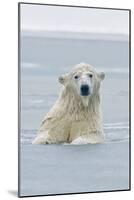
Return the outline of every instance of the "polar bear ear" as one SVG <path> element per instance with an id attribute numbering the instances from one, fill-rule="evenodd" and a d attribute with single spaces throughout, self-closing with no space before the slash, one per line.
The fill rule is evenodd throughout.
<path id="1" fill-rule="evenodd" d="M 66 74 L 64 75 L 59 76 L 58 80 L 59 80 L 60 83 L 64 85 L 67 81 L 67 76 L 69 75 Z"/>
<path id="2" fill-rule="evenodd" d="M 101 81 L 104 80 L 105 76 L 105 73 L 104 72 L 100 72 L 99 74 L 98 72 L 98 76 Z"/>

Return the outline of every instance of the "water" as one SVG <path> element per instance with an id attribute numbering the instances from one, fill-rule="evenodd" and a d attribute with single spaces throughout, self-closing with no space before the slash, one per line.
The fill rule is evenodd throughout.
<path id="1" fill-rule="evenodd" d="M 128 41 L 116 41 L 86 40 L 56 39 L 33 37 L 25 37 L 21 39 L 22 48 L 21 53 L 21 132 L 20 136 L 21 148 L 21 194 L 26 195 L 73 192 L 110 190 L 123 189 L 128 189 L 129 185 L 129 100 L 128 53 Z M 106 75 L 102 85 L 102 100 L 103 122 L 104 130 L 106 137 L 105 143 L 100 145 L 82 145 L 78 147 L 70 145 L 31 145 L 32 140 L 34 139 L 43 118 L 53 105 L 58 97 L 59 92 L 62 86 L 58 82 L 58 76 L 69 71 L 73 65 L 81 62 L 86 62 L 96 67 L 97 71 L 104 71 Z M 80 166 L 80 169 L 74 173 L 74 166 Z M 73 163 L 74 157 L 78 157 L 78 163 Z M 90 177 L 91 182 L 90 187 L 87 177 Z M 76 177 L 78 171 L 80 171 L 79 178 Z M 69 178 L 68 174 L 73 174 L 75 175 Z M 56 176 L 52 171 L 57 171 Z M 77 183 L 73 180 L 80 179 Z M 101 174 L 99 168 L 103 169 Z M 98 175 L 93 177 L 93 173 Z M 35 170 L 39 167 L 39 171 Z M 81 173 L 85 171 L 84 175 Z"/>
<path id="2" fill-rule="evenodd" d="M 62 70 L 63 72 L 66 66 L 66 70 L 73 65 L 82 62 L 86 62 L 91 64 L 99 68 L 101 67 L 110 68 L 117 68 L 115 69 L 121 68 L 121 70 L 128 69 L 129 54 L 129 50 L 128 41 L 98 40 L 87 40 L 77 39 L 73 40 L 69 39 L 57 39 L 51 38 L 31 37 L 22 37 L 21 42 L 22 49 L 21 52 L 21 63 L 28 63 L 33 66 L 43 66 L 42 71 L 44 67 L 44 72 L 51 75 L 57 73 Z"/>

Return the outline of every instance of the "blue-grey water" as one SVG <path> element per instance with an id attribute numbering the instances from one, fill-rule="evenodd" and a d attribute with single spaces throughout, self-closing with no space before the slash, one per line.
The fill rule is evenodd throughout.
<path id="1" fill-rule="evenodd" d="M 128 41 L 91 40 L 63 39 L 36 37 L 21 37 L 21 131 L 20 135 L 21 149 L 21 165 L 20 176 L 21 180 L 20 189 L 22 196 L 41 194 L 67 193 L 100 191 L 128 189 L 129 187 L 129 99 L 129 65 L 129 56 Z M 43 118 L 55 102 L 62 86 L 58 82 L 58 76 L 69 71 L 73 65 L 81 62 L 85 62 L 95 66 L 98 71 L 104 71 L 106 75 L 102 85 L 102 105 L 104 124 L 104 129 L 106 136 L 106 140 L 104 144 L 98 145 L 83 145 L 79 147 L 68 145 L 30 145 L 35 136 Z M 74 158 L 78 161 L 74 163 Z"/>

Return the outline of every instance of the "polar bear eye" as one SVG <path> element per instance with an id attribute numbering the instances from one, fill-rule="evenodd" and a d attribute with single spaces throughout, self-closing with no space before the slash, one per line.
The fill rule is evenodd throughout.
<path id="1" fill-rule="evenodd" d="M 77 75 L 75 75 L 74 78 L 77 79 L 80 77 Z"/>

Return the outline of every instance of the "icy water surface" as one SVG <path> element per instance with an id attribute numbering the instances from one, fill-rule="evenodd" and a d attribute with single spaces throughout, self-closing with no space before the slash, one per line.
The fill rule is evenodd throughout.
<path id="1" fill-rule="evenodd" d="M 128 55 L 128 41 L 106 41 L 74 40 L 54 39 L 27 37 L 22 37 L 21 66 L 21 114 L 20 153 L 20 192 L 21 196 L 69 193 L 101 191 L 120 190 L 129 189 L 129 102 Z M 95 66 L 98 71 L 104 71 L 106 75 L 102 85 L 102 99 L 103 123 L 106 139 L 104 144 L 89 145 L 80 145 L 76 146 L 70 145 L 32 145 L 31 142 L 35 138 L 38 129 L 44 116 L 50 109 L 53 105 L 58 97 L 61 87 L 58 81 L 58 76 L 69 71 L 73 65 L 81 62 L 86 62 Z"/>

